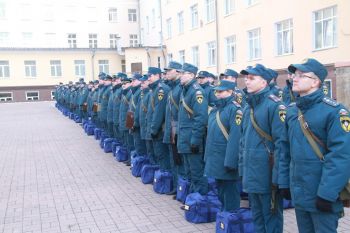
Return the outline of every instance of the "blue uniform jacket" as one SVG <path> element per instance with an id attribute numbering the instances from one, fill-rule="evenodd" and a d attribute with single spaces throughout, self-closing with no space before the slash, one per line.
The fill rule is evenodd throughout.
<path id="1" fill-rule="evenodd" d="M 119 115 L 119 130 L 122 131 L 126 131 L 130 129 L 126 128 L 126 118 L 127 112 L 129 109 L 130 100 L 132 95 L 131 89 L 130 87 L 126 89 L 125 89 L 122 91 L 120 108 Z"/>
<path id="2" fill-rule="evenodd" d="M 269 84 L 271 93 L 276 96 L 280 98 L 282 101 L 283 97 L 283 89 L 281 88 L 277 85 L 275 85 L 277 84 L 273 82 Z"/>
<path id="3" fill-rule="evenodd" d="M 203 143 L 206 131 L 206 128 L 208 120 L 208 104 L 204 91 L 196 81 L 197 80 L 193 80 L 183 86 L 183 90 L 180 99 L 178 121 L 178 136 L 177 147 L 179 153 L 191 153 L 191 145 L 195 145 L 200 147 L 200 152 L 204 151 L 203 150 Z M 184 108 L 184 101 L 193 113 L 191 113 Z"/>
<path id="4" fill-rule="evenodd" d="M 234 97 L 230 96 L 231 97 L 217 100 L 216 105 L 210 112 L 208 122 L 208 131 L 206 143 L 204 159 L 205 161 L 205 173 L 208 177 L 212 177 L 216 179 L 231 180 L 237 180 L 238 178 L 239 143 L 241 134 L 241 128 L 242 114 L 241 107 L 237 102 L 233 101 Z M 226 139 L 221 129 L 220 128 L 216 118 L 217 112 L 220 114 L 220 119 L 228 134 L 228 139 Z"/>
<path id="5" fill-rule="evenodd" d="M 280 157 L 288 153 L 288 144 L 286 135 L 285 118 L 286 108 L 277 96 L 271 94 L 268 86 L 257 94 L 247 94 L 247 102 L 248 104 L 244 109 L 242 128 L 241 149 L 239 162 L 241 167 L 240 171 L 243 178 L 243 190 L 248 193 L 255 193 L 266 194 L 271 192 L 271 183 L 278 185 L 278 175 L 279 161 Z M 262 138 L 258 133 L 251 123 L 250 114 L 251 107 L 254 109 L 254 118 L 257 124 L 261 129 L 272 137 L 272 142 Z M 269 152 L 273 154 L 274 161 L 273 166 L 269 156 Z M 263 145 L 265 140 L 267 148 Z"/>
<path id="6" fill-rule="evenodd" d="M 342 209 L 341 201 L 337 201 L 339 192 L 343 189 L 350 176 L 350 119 L 348 110 L 340 104 L 325 96 L 321 88 L 313 93 L 296 99 L 296 103 L 290 105 L 287 112 L 286 121 L 288 133 L 288 138 L 290 142 L 290 155 L 285 153 L 286 157 L 281 157 L 279 183 L 281 187 L 290 187 L 293 200 L 296 208 L 314 212 L 317 211 L 315 207 L 316 195 L 333 203 L 333 211 L 338 212 Z M 298 120 L 298 108 L 300 109 L 312 133 L 325 144 L 327 148 L 326 150 L 320 145 L 319 148 L 324 156 L 324 161 L 321 161 L 314 152 L 303 133 Z"/>
<path id="7" fill-rule="evenodd" d="M 147 132 L 148 123 L 147 120 L 148 111 L 150 111 L 149 106 L 149 102 L 151 94 L 150 89 L 148 88 L 146 88 L 142 90 L 140 96 L 140 104 L 139 115 L 140 133 L 141 139 L 146 140 L 146 139 L 149 140 L 151 139 L 149 134 Z"/>
<path id="8" fill-rule="evenodd" d="M 113 103 L 113 124 L 118 127 L 119 125 L 119 114 L 121 101 L 122 89 L 121 84 L 116 85 L 117 88 L 114 94 Z"/>
<path id="9" fill-rule="evenodd" d="M 130 109 L 133 113 L 134 111 L 134 126 L 135 128 L 139 128 L 140 127 L 139 118 L 140 104 L 141 90 L 140 86 L 137 86 L 132 88 L 132 94 L 133 92 L 131 99 Z"/>
<path id="10" fill-rule="evenodd" d="M 295 102 L 295 98 L 297 97 L 297 93 L 293 92 L 292 89 L 292 84 L 288 79 L 286 82 L 286 85 L 283 90 L 282 98 L 284 103 L 288 106 L 290 103 Z"/>
<path id="11" fill-rule="evenodd" d="M 160 80 L 159 80 L 155 82 L 149 85 L 149 86 L 152 91 L 152 93 L 150 97 L 149 108 L 151 107 L 153 111 L 149 118 L 150 122 L 150 134 L 152 134 L 157 135 L 157 139 L 162 139 L 163 137 L 164 128 L 163 124 L 165 119 L 165 114 L 167 98 L 170 88 Z"/>
<path id="12" fill-rule="evenodd" d="M 169 81 L 168 83 L 172 89 L 169 93 L 168 96 L 166 108 L 165 121 L 165 127 L 164 131 L 163 142 L 166 143 L 170 144 L 171 143 L 172 123 L 173 121 L 173 127 L 175 127 L 176 133 L 177 135 L 178 111 L 179 107 L 180 97 L 182 90 L 182 88 L 180 84 L 180 80 L 175 80 L 177 81 Z"/>
<path id="13" fill-rule="evenodd" d="M 203 84 L 200 84 L 200 85 L 203 89 L 205 93 L 208 103 L 208 106 L 212 107 L 214 106 L 217 99 L 215 95 L 215 93 L 213 88 L 214 87 L 210 85 L 208 81 L 207 83 Z"/>
<path id="14" fill-rule="evenodd" d="M 107 121 L 107 110 L 109 99 L 110 93 L 111 95 L 112 85 L 108 85 L 107 87 L 106 85 L 102 93 L 100 114 L 100 120 L 105 121 Z"/>
<path id="15" fill-rule="evenodd" d="M 108 123 L 112 123 L 113 121 L 113 113 L 114 99 L 114 95 L 117 89 L 116 85 L 115 87 L 114 85 L 111 90 L 111 94 L 110 92 L 107 108 L 107 121 Z"/>

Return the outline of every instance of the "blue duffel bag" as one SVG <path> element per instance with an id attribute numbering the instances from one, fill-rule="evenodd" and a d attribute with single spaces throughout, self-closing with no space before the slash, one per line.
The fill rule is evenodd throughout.
<path id="1" fill-rule="evenodd" d="M 101 132 L 99 142 L 100 140 L 99 144 L 102 150 L 104 147 L 104 140 L 107 138 L 109 138 L 109 135 L 105 132 Z"/>
<path id="2" fill-rule="evenodd" d="M 141 175 L 141 170 L 142 168 L 145 164 L 149 164 L 149 158 L 148 158 L 145 156 L 136 156 L 131 162 L 131 169 L 132 175 L 136 177 L 140 177 Z"/>
<path id="3" fill-rule="evenodd" d="M 233 212 L 220 212 L 217 214 L 216 221 L 216 233 L 255 233 L 251 209 L 247 208 L 240 208 Z"/>
<path id="4" fill-rule="evenodd" d="M 75 114 L 71 112 L 69 112 L 69 119 L 75 120 L 74 119 Z"/>
<path id="5" fill-rule="evenodd" d="M 185 203 L 186 198 L 189 193 L 190 189 L 190 183 L 189 181 L 185 179 L 180 176 L 178 178 L 177 192 L 176 195 L 176 200 L 181 201 L 179 202 Z"/>
<path id="6" fill-rule="evenodd" d="M 112 148 L 113 156 L 116 157 L 116 154 L 118 150 L 119 150 L 122 145 L 122 143 L 118 141 L 114 141 L 113 143 L 112 141 Z"/>
<path id="7" fill-rule="evenodd" d="M 102 129 L 98 128 L 95 128 L 94 131 L 94 138 L 97 140 L 101 139 L 100 138 L 100 134 L 101 136 Z"/>
<path id="8" fill-rule="evenodd" d="M 218 197 L 214 192 L 210 191 L 207 195 L 202 195 L 198 193 L 193 193 L 189 194 L 186 198 L 185 205 L 185 218 L 188 222 L 195 223 L 204 223 L 215 222 L 217 213 L 221 210 L 221 203 L 218 198 Z"/>
<path id="9" fill-rule="evenodd" d="M 154 172 L 153 189 L 156 193 L 163 194 L 171 192 L 173 188 L 173 176 L 171 172 L 158 170 Z"/>
<path id="10" fill-rule="evenodd" d="M 86 127 L 86 131 L 87 135 L 90 135 L 88 136 L 93 135 L 94 135 L 94 133 L 95 125 L 91 125 L 89 123 Z"/>
<path id="11" fill-rule="evenodd" d="M 294 203 L 293 205 L 292 200 L 289 200 L 283 199 L 283 209 L 287 209 L 294 208 Z"/>
<path id="12" fill-rule="evenodd" d="M 74 116 L 74 121 L 77 123 L 81 123 L 81 118 L 77 115 Z"/>
<path id="13" fill-rule="evenodd" d="M 117 152 L 116 150 L 116 154 L 115 157 L 118 162 L 123 162 L 128 160 L 128 152 L 126 147 L 122 146 L 121 146 Z"/>
<path id="14" fill-rule="evenodd" d="M 156 165 L 146 164 L 142 167 L 141 172 L 141 179 L 142 183 L 146 184 L 150 184 L 152 183 L 154 179 L 154 175 L 155 171 L 159 169 L 159 165 Z"/>
<path id="15" fill-rule="evenodd" d="M 112 152 L 112 143 L 116 140 L 113 138 L 106 138 L 103 143 L 104 144 L 103 147 L 105 153 L 109 153 Z"/>

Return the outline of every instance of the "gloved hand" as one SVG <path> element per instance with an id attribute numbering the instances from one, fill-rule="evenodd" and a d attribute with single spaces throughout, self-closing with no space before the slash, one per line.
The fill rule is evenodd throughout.
<path id="1" fill-rule="evenodd" d="M 317 195 L 316 202 L 316 208 L 322 212 L 332 212 L 332 202 L 324 199 L 318 196 Z"/>
<path id="2" fill-rule="evenodd" d="M 232 172 L 236 169 L 229 167 L 225 167 L 227 166 L 224 167 L 226 172 Z"/>
<path id="3" fill-rule="evenodd" d="M 151 135 L 152 139 L 156 139 L 157 138 L 157 134 L 151 133 Z"/>
<path id="4" fill-rule="evenodd" d="M 194 155 L 195 154 L 199 153 L 199 146 L 197 145 L 191 144 L 191 151 Z"/>
<path id="5" fill-rule="evenodd" d="M 280 191 L 279 192 L 282 197 L 287 200 L 291 200 L 291 196 L 290 189 L 288 188 L 282 188 L 278 190 Z"/>

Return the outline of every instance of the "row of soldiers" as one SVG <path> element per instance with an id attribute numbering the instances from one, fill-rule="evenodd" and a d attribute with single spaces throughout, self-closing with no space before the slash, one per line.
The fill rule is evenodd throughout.
<path id="1" fill-rule="evenodd" d="M 260 64 L 250 66 L 238 73 L 230 68 L 225 71 L 214 86 L 209 82 L 213 75 L 205 71 L 198 72 L 198 68 L 188 63 L 180 64 L 173 61 L 163 70 L 150 66 L 146 75 L 134 74 L 130 78 L 122 72 L 112 76 L 103 73 L 99 73 L 99 79 L 86 85 L 81 81 L 75 85 L 60 85 L 55 92 L 58 104 L 86 119 L 90 118 L 95 124 L 126 145 L 129 153 L 134 149 L 139 156 L 149 156 L 151 163 L 159 165 L 161 170 L 172 172 L 175 189 L 168 194 L 175 196 L 178 176 L 188 179 L 190 183 L 190 192 L 198 192 L 203 195 L 208 194 L 208 184 L 207 177 L 214 177 L 217 183 L 219 199 L 222 203 L 222 210 L 231 212 L 240 207 L 240 197 L 239 182 L 242 181 L 244 191 L 248 193 L 256 232 L 283 232 L 283 198 L 294 202 L 299 232 L 336 232 L 338 221 L 343 210 L 343 202 L 339 195 L 348 182 L 350 175 L 350 119 L 348 109 L 327 96 L 323 83 L 328 74 L 327 69 L 317 60 L 310 58 L 299 64 L 293 64 L 288 67 L 289 76 L 286 87 L 282 89 L 276 85 L 277 72 Z M 243 77 L 246 86 L 242 91 L 236 85 L 238 77 Z M 130 157 L 126 164 L 130 166 Z"/>

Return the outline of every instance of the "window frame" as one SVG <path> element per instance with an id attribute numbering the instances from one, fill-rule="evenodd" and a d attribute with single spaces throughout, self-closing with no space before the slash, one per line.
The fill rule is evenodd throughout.
<path id="1" fill-rule="evenodd" d="M 86 73 L 85 60 L 74 60 L 74 72 L 76 77 L 85 77 Z M 82 61 L 84 63 L 78 64 L 78 62 L 80 62 Z M 78 69 L 78 74 L 77 72 Z M 81 73 L 82 71 L 82 75 Z"/>
<path id="2" fill-rule="evenodd" d="M 40 99 L 40 92 L 35 90 L 31 90 L 29 91 L 25 91 L 26 101 L 39 101 Z M 28 93 L 37 93 L 38 95 L 37 94 L 37 99 L 33 99 L 36 97 L 28 97 Z"/>
<path id="3" fill-rule="evenodd" d="M 36 61 L 34 60 L 26 60 L 24 61 L 25 73 L 24 71 L 25 75 L 25 78 L 36 78 L 37 76 L 36 65 Z M 34 62 L 34 64 L 26 64 L 26 62 Z M 29 75 L 27 75 L 27 70 L 29 73 Z M 32 74 L 33 72 L 34 74 L 34 75 Z"/>
<path id="4" fill-rule="evenodd" d="M 192 46 L 191 49 L 192 60 L 192 64 L 198 67 L 199 67 L 200 63 L 199 48 L 199 47 L 197 44 L 196 46 Z"/>
<path id="5" fill-rule="evenodd" d="M 0 79 L 6 79 L 10 78 L 10 65 L 9 60 L 0 60 L 0 74 Z M 7 76 L 6 77 L 6 72 L 9 75 Z M 5 64 L 1 64 L 3 61 L 4 63 Z"/>
<path id="6" fill-rule="evenodd" d="M 9 94 L 12 96 L 10 97 L 1 97 L 0 95 L 0 102 L 12 102 L 13 100 L 13 92 L 0 92 L 0 94 Z M 10 98 L 12 100 L 7 100 Z"/>
<path id="7" fill-rule="evenodd" d="M 275 33 L 276 31 L 275 38 L 275 42 L 276 40 L 275 47 L 275 52 L 276 56 L 281 56 L 290 55 L 294 53 L 294 23 L 292 18 L 290 18 L 288 19 L 282 20 L 278 22 L 275 23 Z M 289 51 L 291 52 L 284 52 L 285 50 L 284 37 L 284 33 L 288 31 L 289 33 L 289 44 L 290 46 Z M 279 53 L 279 33 L 281 33 L 281 52 L 283 53 Z M 283 28 L 283 23 L 287 22 L 288 20 L 289 22 L 289 26 L 286 30 L 286 28 Z M 278 25 L 281 25 L 281 30 L 279 30 Z"/>
<path id="8" fill-rule="evenodd" d="M 50 71 L 51 77 L 57 77 L 55 78 L 62 77 L 62 69 L 61 60 L 50 60 Z M 55 63 L 58 62 L 58 64 L 52 64 Z"/>
<path id="9" fill-rule="evenodd" d="M 191 20 L 191 29 L 195 29 L 199 27 L 199 19 L 198 4 L 193 4 L 195 5 L 190 6 Z M 195 16 L 194 18 L 194 14 L 195 12 Z M 196 23 L 195 25 L 194 22 Z M 193 20 L 195 19 L 195 21 Z"/>
<path id="10" fill-rule="evenodd" d="M 312 30 L 313 35 L 312 36 L 313 42 L 312 40 L 313 46 L 313 51 L 317 51 L 321 50 L 334 48 L 337 47 L 338 43 L 338 15 L 338 9 L 337 5 L 327 7 L 312 12 L 313 23 L 312 24 L 313 29 Z M 329 46 L 324 46 L 325 40 L 324 26 L 323 22 L 330 19 L 331 19 L 333 24 L 332 42 L 334 42 Z M 316 13 L 319 13 L 317 12 L 322 12 L 322 20 L 317 20 L 317 21 L 322 23 L 322 46 L 317 48 L 316 45 L 317 45 L 316 38 Z M 332 9 L 332 13 L 333 13 L 332 17 L 329 17 L 325 19 L 323 15 L 325 10 L 329 10 L 327 9 Z M 335 10 L 335 15 L 334 13 Z"/>
<path id="11" fill-rule="evenodd" d="M 118 9 L 114 7 L 110 7 L 108 10 L 108 22 L 113 23 L 119 22 L 118 21 Z"/>
<path id="12" fill-rule="evenodd" d="M 212 67 L 217 65 L 217 44 L 215 40 L 205 43 L 207 44 L 207 65 L 208 67 Z M 209 45 L 213 44 L 214 46 L 212 47 Z M 212 57 L 210 56 L 213 55 Z"/>
<path id="13" fill-rule="evenodd" d="M 255 28 L 248 31 L 247 30 L 248 38 L 248 61 L 260 60 L 262 56 L 261 37 L 261 28 Z M 252 38 L 250 38 L 249 33 L 254 33 L 252 32 L 257 31 L 259 35 Z M 260 46 L 259 47 L 259 56 L 257 56 L 255 49 L 256 51 L 256 45 Z M 255 48 L 251 48 L 251 41 L 253 41 L 254 47 Z M 254 57 L 251 57 L 251 49 L 253 49 L 253 53 Z M 255 39 L 256 41 L 258 38 L 258 43 L 255 43 Z"/>
<path id="14" fill-rule="evenodd" d="M 237 50 L 236 43 L 236 35 L 231 35 L 227 37 L 225 37 L 225 63 L 228 64 L 232 64 L 236 63 L 236 54 Z M 231 59 L 230 61 L 229 57 L 229 51 L 233 46 L 233 52 L 231 55 L 230 53 Z M 228 43 L 230 42 L 227 40 L 231 39 L 232 37 L 232 42 Z M 232 52 L 231 50 L 230 52 Z"/>
<path id="15" fill-rule="evenodd" d="M 99 72 L 109 73 L 109 60 L 104 59 L 102 60 L 103 59 L 99 60 L 98 61 Z M 104 64 L 100 63 L 103 61 L 105 61 L 108 63 Z"/>

